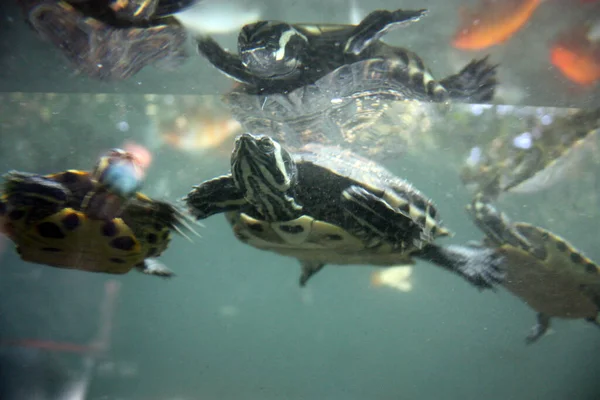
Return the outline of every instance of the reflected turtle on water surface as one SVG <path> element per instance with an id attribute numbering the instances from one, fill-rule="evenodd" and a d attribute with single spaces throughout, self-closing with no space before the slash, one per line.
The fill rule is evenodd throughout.
<path id="1" fill-rule="evenodd" d="M 380 39 L 383 34 L 396 26 L 419 20 L 425 14 L 425 10 L 378 10 L 372 12 L 357 25 L 295 24 L 273 21 L 262 21 L 243 27 L 238 39 L 239 55 L 231 54 L 222 49 L 210 37 L 199 38 L 200 53 L 223 72 L 239 81 L 238 85 L 223 97 L 233 115 L 248 132 L 272 136 L 293 151 L 299 150 L 304 144 L 311 143 L 342 145 L 370 158 L 379 159 L 402 152 L 406 145 L 402 132 L 392 129 L 386 130 L 380 123 L 393 102 L 419 101 L 445 103 L 449 101 L 482 103 L 492 100 L 497 85 L 496 66 L 489 63 L 487 58 L 472 61 L 459 72 L 437 82 L 419 56 L 411 51 L 383 43 Z"/>
<path id="2" fill-rule="evenodd" d="M 62 52 L 77 71 L 93 78 L 104 80 L 124 80 L 134 75 L 147 65 L 154 65 L 161 68 L 172 69 L 180 65 L 188 56 L 184 47 L 187 39 L 186 30 L 174 19 L 168 16 L 193 4 L 194 0 L 111 0 L 105 1 L 83 0 L 18 0 L 28 22 L 42 38 L 54 45 Z"/>
<path id="3" fill-rule="evenodd" d="M 427 97 L 442 101 L 446 98 L 465 98 L 477 103 L 491 100 L 495 84 L 494 67 L 487 64 L 485 59 L 472 62 L 459 73 L 437 82 L 417 55 L 404 49 L 386 44 L 380 40 L 383 35 L 394 28 L 417 21 L 426 14 L 426 10 L 374 10 L 356 25 L 332 24 L 292 24 L 280 21 L 261 21 L 243 26 L 238 37 L 238 54 L 229 53 L 208 36 L 200 37 L 198 41 L 199 52 L 223 73 L 244 84 L 245 90 L 253 94 L 285 94 L 301 87 L 312 84 L 340 67 L 359 61 L 381 58 L 390 58 L 397 61 L 395 69 L 401 72 L 408 87 L 412 80 Z"/>
<path id="4" fill-rule="evenodd" d="M 191 214 L 200 220 L 218 213 L 225 213 L 238 239 L 254 247 L 292 257 L 300 261 L 302 269 L 299 285 L 304 286 L 310 278 L 327 264 L 362 264 L 384 266 L 415 263 L 413 257 L 421 258 L 458 274 L 477 288 L 488 288 L 502 280 L 502 272 L 497 269 L 500 262 L 495 251 L 488 249 L 474 249 L 462 246 L 439 246 L 433 243 L 436 238 L 451 235 L 443 225 L 432 202 L 406 181 L 396 176 L 377 163 L 340 148 L 315 144 L 306 146 L 303 152 L 292 154 L 271 137 L 243 134 L 237 138 L 231 160 L 231 173 L 205 182 L 195 187 L 184 199 Z"/>
<path id="5" fill-rule="evenodd" d="M 164 277 L 172 276 L 173 272 L 156 260 L 168 247 L 173 230 L 184 235 L 195 234 L 190 217 L 169 203 L 150 199 L 137 191 L 141 183 L 142 175 L 132 154 L 120 150 L 113 150 L 101 158 L 92 172 L 72 170 L 45 175 L 11 171 L 5 175 L 0 200 L 0 228 L 14 243 L 21 258 L 26 261 L 62 268 L 117 274 L 124 274 L 135 268 L 144 273 Z"/>
<path id="6" fill-rule="evenodd" d="M 589 110 L 579 110 L 555 117 L 551 123 L 537 128 L 531 132 L 525 132 L 515 136 L 496 138 L 483 149 L 476 148 L 476 154 L 468 158 L 461 169 L 460 176 L 463 183 L 475 193 L 482 193 L 487 199 L 494 199 L 505 193 L 531 193 L 548 188 L 565 178 L 580 162 L 593 145 L 600 127 L 600 108 Z"/>
<path id="7" fill-rule="evenodd" d="M 294 151 L 299 150 L 306 143 L 340 144 L 370 158 L 381 158 L 402 152 L 406 145 L 403 133 L 395 129 L 385 130 L 382 122 L 392 103 L 406 106 L 427 107 L 418 101 L 442 103 L 449 101 L 485 101 L 492 98 L 496 85 L 495 67 L 490 67 L 485 60 L 474 61 L 458 74 L 465 85 L 473 85 L 473 90 L 462 91 L 460 96 L 455 97 L 456 92 L 448 92 L 441 83 L 434 81 L 414 53 L 399 49 L 393 57 L 375 57 L 343 65 L 314 82 L 284 94 L 253 94 L 243 83 L 223 97 L 234 117 L 242 124 L 246 131 L 273 136 Z"/>
<path id="8" fill-rule="evenodd" d="M 507 216 L 497 210 L 482 194 L 478 194 L 467 208 L 476 225 L 485 233 L 485 239 L 476 248 L 494 248 L 502 257 L 502 269 L 506 274 L 502 285 L 509 291 L 521 299 L 537 312 L 537 322 L 525 340 L 529 345 L 541 338 L 548 329 L 551 317 L 570 319 L 585 319 L 600 327 L 600 267 L 576 249 L 564 239 L 551 232 L 537 226 L 522 222 L 512 223 Z"/>

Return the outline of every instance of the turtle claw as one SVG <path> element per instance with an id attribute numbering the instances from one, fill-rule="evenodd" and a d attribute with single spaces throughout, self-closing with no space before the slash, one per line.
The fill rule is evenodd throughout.
<path id="1" fill-rule="evenodd" d="M 149 259 L 144 260 L 144 262 L 137 266 L 139 271 L 145 274 L 157 276 L 164 278 L 170 278 L 175 276 L 174 272 L 167 267 L 165 265 L 154 259 L 149 258 Z"/>
<path id="2" fill-rule="evenodd" d="M 377 41 L 388 31 L 398 26 L 402 26 L 412 22 L 417 21 L 426 14 L 427 10 L 423 9 L 419 10 L 398 10 L 394 11 L 382 10 L 377 10 L 372 12 L 363 19 L 356 27 L 351 38 L 347 41 L 344 52 L 356 55 L 360 55 L 369 45 Z"/>
<path id="3" fill-rule="evenodd" d="M 491 65 L 488 61 L 488 57 L 478 60 L 473 60 L 458 73 L 441 80 L 440 84 L 448 91 L 450 98 L 473 103 L 481 103 L 489 101 L 493 98 L 497 84 L 496 75 L 496 69 L 498 65 Z"/>

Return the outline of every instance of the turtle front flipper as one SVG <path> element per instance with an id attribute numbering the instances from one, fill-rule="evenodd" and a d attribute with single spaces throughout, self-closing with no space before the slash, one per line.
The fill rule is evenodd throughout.
<path id="1" fill-rule="evenodd" d="M 153 225 L 162 226 L 175 231 L 189 240 L 191 240 L 189 236 L 200 236 L 192 226 L 194 223 L 191 217 L 185 214 L 184 212 L 168 202 L 157 201 L 151 200 L 140 194 L 125 205 L 121 217 L 129 226 L 136 227 L 141 227 Z"/>
<path id="2" fill-rule="evenodd" d="M 148 258 L 141 263 L 135 266 L 137 270 L 145 274 L 152 275 L 165 278 L 170 278 L 175 276 L 174 272 L 170 270 L 170 269 L 160 262 L 152 258 Z"/>
<path id="3" fill-rule="evenodd" d="M 231 174 L 229 174 L 206 181 L 201 184 L 194 187 L 187 196 L 182 199 L 185 203 L 190 213 L 197 219 L 205 219 L 215 214 L 238 210 L 243 206 L 247 204 L 242 192 L 237 188 Z"/>
<path id="4" fill-rule="evenodd" d="M 241 58 L 238 56 L 230 53 L 225 50 L 214 40 L 210 37 L 204 36 L 197 39 L 199 54 L 206 58 L 211 64 L 225 74 L 239 82 L 261 86 L 261 82 L 257 82 L 258 78 L 248 73 L 242 62 Z M 263 84 L 268 85 L 268 81 Z"/>
<path id="5" fill-rule="evenodd" d="M 370 236 L 382 238 L 396 244 L 398 248 L 403 248 L 406 243 L 411 245 L 415 244 L 420 247 L 420 238 L 421 230 L 417 228 L 417 223 L 399 209 L 395 209 L 391 205 L 381 198 L 361 187 L 357 186 L 352 186 L 343 191 L 341 202 L 344 209 L 366 232 L 366 236 Z"/>
<path id="6" fill-rule="evenodd" d="M 473 60 L 458 73 L 447 77 L 439 82 L 447 91 L 451 99 L 472 103 L 481 103 L 490 101 L 493 99 L 497 85 L 496 74 L 497 65 L 493 65 L 488 62 L 488 56 L 480 60 Z"/>
<path id="7" fill-rule="evenodd" d="M 47 177 L 40 175 L 16 171 L 11 171 L 3 176 L 4 182 L 2 186 L 3 197 L 6 211 L 9 217 L 19 215 L 26 216 L 26 221 L 32 221 L 42 219 L 57 212 L 66 206 L 71 196 L 71 194 L 67 187 Z"/>
<path id="8" fill-rule="evenodd" d="M 299 281 L 300 287 L 305 287 L 308 280 L 314 275 L 321 270 L 322 270 L 325 264 L 319 262 L 301 261 L 301 275 Z"/>
<path id="9" fill-rule="evenodd" d="M 531 332 L 526 338 L 526 344 L 531 344 L 535 342 L 543 336 L 547 331 L 550 325 L 550 317 L 542 313 L 537 313 L 537 323 L 531 328 Z"/>
<path id="10" fill-rule="evenodd" d="M 387 32 L 395 27 L 404 25 L 418 20 L 425 15 L 427 10 L 423 9 L 419 10 L 398 10 L 394 11 L 382 10 L 377 10 L 372 12 L 363 19 L 356 27 L 352 33 L 352 36 L 347 40 L 344 52 L 358 55 L 368 47 L 372 43 L 378 40 Z"/>
<path id="11" fill-rule="evenodd" d="M 63 207 L 69 199 L 69 190 L 62 184 L 42 175 L 23 172 L 13 170 L 8 172 L 3 176 L 4 182 L 2 186 L 2 191 L 8 202 L 15 207 L 32 206 L 40 207 L 40 204 L 54 205 L 53 208 L 58 209 Z"/>

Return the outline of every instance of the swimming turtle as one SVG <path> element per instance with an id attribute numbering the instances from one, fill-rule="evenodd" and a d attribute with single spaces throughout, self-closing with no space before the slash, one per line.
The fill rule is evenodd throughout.
<path id="1" fill-rule="evenodd" d="M 432 202 L 406 181 L 394 175 L 379 164 L 338 147 L 307 145 L 301 153 L 291 154 L 276 141 L 267 136 L 256 136 L 246 133 L 237 138 L 231 160 L 231 173 L 205 182 L 195 187 L 184 199 L 191 214 L 200 220 L 218 213 L 225 213 L 238 239 L 252 246 L 298 259 L 303 267 L 299 285 L 304 286 L 310 278 L 327 264 L 367 264 L 385 266 L 414 262 L 412 257 L 418 257 L 457 273 L 477 287 L 486 289 L 502 279 L 502 272 L 496 268 L 499 262 L 495 251 L 486 249 L 476 250 L 460 246 L 439 246 L 432 243 L 434 239 L 451 234 L 442 224 Z"/>
<path id="2" fill-rule="evenodd" d="M 29 23 L 41 37 L 56 46 L 79 72 L 101 80 L 119 80 L 129 78 L 148 64 L 167 69 L 175 68 L 183 62 L 188 56 L 184 47 L 187 36 L 185 29 L 174 19 L 168 16 L 191 5 L 194 0 L 111 0 L 105 1 L 83 0 L 18 0 L 26 16 Z"/>
<path id="3" fill-rule="evenodd" d="M 486 235 L 480 248 L 495 248 L 502 256 L 502 268 L 506 273 L 502 286 L 524 301 L 537 312 L 537 322 L 526 339 L 527 344 L 535 342 L 548 330 L 551 317 L 571 319 L 583 318 L 597 325 L 600 323 L 600 267 L 572 246 L 569 242 L 549 231 L 534 225 L 523 222 L 512 223 L 505 214 L 498 211 L 482 194 L 478 194 L 467 208 L 475 223 Z"/>
<path id="4" fill-rule="evenodd" d="M 242 84 L 223 97 L 233 115 L 247 131 L 257 134 L 271 135 L 293 150 L 297 150 L 306 143 L 345 144 L 352 150 L 371 158 L 376 157 L 382 158 L 388 155 L 401 153 L 406 146 L 404 135 L 396 129 L 387 129 L 383 122 L 392 103 L 403 102 L 407 108 L 410 100 L 439 102 L 455 96 L 458 92 L 448 92 L 441 83 L 433 81 L 416 54 L 397 48 L 393 57 L 379 57 L 362 60 L 343 65 L 312 83 L 283 94 L 255 94 Z M 485 59 L 473 62 L 459 73 L 465 83 L 487 81 L 480 88 L 491 95 L 495 86 L 495 68 L 489 66 Z M 421 109 L 427 106 L 417 103 Z"/>
<path id="5" fill-rule="evenodd" d="M 538 191 L 554 185 L 566 176 L 585 156 L 588 150 L 592 147 L 600 127 L 600 108 L 589 110 L 569 110 L 563 115 L 557 115 L 552 122 L 547 125 L 535 122 L 529 131 L 505 137 L 497 137 L 485 148 L 476 147 L 461 169 L 461 178 L 464 184 L 475 192 L 480 192 L 491 200 L 503 193 L 525 193 Z M 544 116 L 551 117 L 553 111 L 549 111 Z"/>
<path id="6" fill-rule="evenodd" d="M 373 69 L 361 66 L 353 70 L 359 75 L 380 73 L 398 80 L 406 86 L 405 96 L 415 91 L 429 100 L 443 101 L 450 98 L 481 103 L 492 99 L 496 82 L 494 68 L 485 59 L 472 62 L 459 73 L 437 82 L 417 55 L 407 50 L 387 44 L 379 40 L 388 30 L 419 20 L 427 10 L 398 10 L 394 11 L 377 10 L 370 13 L 358 25 L 318 24 L 291 24 L 279 21 L 261 21 L 243 26 L 238 37 L 238 55 L 229 53 L 208 35 L 198 38 L 198 52 L 225 74 L 242 83 L 244 91 L 253 94 L 284 94 L 314 83 L 338 68 L 358 61 L 381 58 L 394 60 L 393 66 L 384 66 L 377 70 L 378 64 L 372 65 Z M 382 77 L 377 87 L 386 87 Z M 357 85 L 357 81 L 349 84 Z"/>
<path id="7" fill-rule="evenodd" d="M 167 202 L 153 200 L 137 191 L 141 179 L 135 167 L 128 170 L 131 160 L 127 152 L 113 151 L 101 160 L 92 172 L 69 170 L 48 175 L 43 175 L 12 171 L 4 175 L 4 182 L 0 203 L 0 229 L 15 243 L 17 251 L 23 260 L 56 267 L 117 274 L 127 273 L 134 267 L 143 273 L 165 277 L 173 276 L 173 272 L 155 260 L 169 245 L 172 229 L 182 234 L 195 233 L 190 223 L 191 219 L 175 207 Z"/>

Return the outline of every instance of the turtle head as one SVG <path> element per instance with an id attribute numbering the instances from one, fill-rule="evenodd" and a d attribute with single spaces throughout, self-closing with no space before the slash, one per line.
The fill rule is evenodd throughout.
<path id="1" fill-rule="evenodd" d="M 266 219 L 275 221 L 296 218 L 301 208 L 296 202 L 293 196 L 295 185 L 297 181 L 297 169 L 290 153 L 276 141 L 267 136 L 256 136 L 246 133 L 237 138 L 231 160 L 231 166 L 232 176 L 236 186 L 243 194 L 246 200 L 258 210 Z"/>
<path id="2" fill-rule="evenodd" d="M 132 197 L 140 188 L 143 182 L 143 171 L 137 159 L 132 153 L 119 149 L 112 149 L 100 158 L 95 167 L 92 173 L 92 179 L 96 180 L 102 188 L 122 198 L 126 199 Z"/>
<path id="3" fill-rule="evenodd" d="M 290 24 L 270 21 L 261 21 L 243 27 L 238 38 L 238 49 L 243 65 L 253 74 L 261 78 L 269 78 L 274 79 L 287 77 L 297 72 L 302 63 L 301 58 L 302 54 L 308 46 L 308 39 Z"/>

